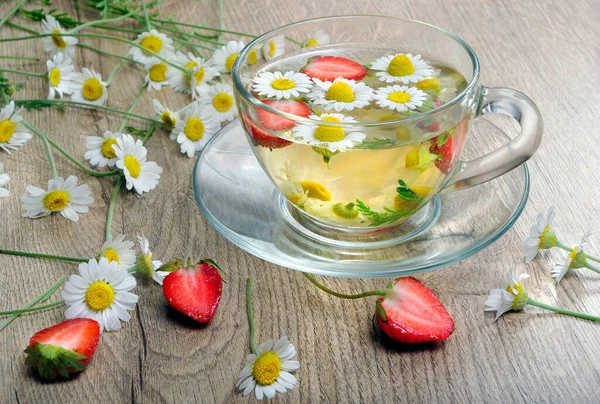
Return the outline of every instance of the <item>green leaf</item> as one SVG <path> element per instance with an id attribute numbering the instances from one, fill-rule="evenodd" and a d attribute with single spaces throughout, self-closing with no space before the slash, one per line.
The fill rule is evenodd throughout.
<path id="1" fill-rule="evenodd" d="M 44 5 L 50 6 L 52 5 L 51 0 L 40 0 L 40 4 L 41 3 Z"/>
<path id="2" fill-rule="evenodd" d="M 376 149 L 390 147 L 395 146 L 396 142 L 394 140 L 385 138 L 374 138 L 373 140 L 367 141 L 358 144 L 353 148 L 358 149 Z"/>
<path id="3" fill-rule="evenodd" d="M 422 202 L 424 200 L 419 195 L 407 186 L 403 180 L 398 180 L 399 187 L 396 188 L 399 198 L 409 202 L 413 202 L 418 203 Z"/>
<path id="4" fill-rule="evenodd" d="M 451 135 L 453 134 L 456 127 L 453 127 L 447 131 L 444 132 L 439 135 L 436 140 L 436 145 L 439 147 L 443 146 Z"/>
<path id="5" fill-rule="evenodd" d="M 372 210 L 366 205 L 361 201 L 357 199 L 356 202 L 357 209 L 361 212 L 363 216 L 371 222 L 370 226 L 377 226 L 382 224 L 389 223 L 396 221 L 412 213 L 412 211 L 398 211 L 390 208 L 384 207 L 385 212 L 377 212 Z"/>
<path id="6" fill-rule="evenodd" d="M 376 302 L 376 314 L 379 319 L 385 322 L 387 322 L 388 321 L 386 312 L 381 303 L 381 301 L 379 298 Z"/>
<path id="7" fill-rule="evenodd" d="M 38 99 L 40 100 L 15 101 L 16 104 L 25 108 L 29 110 L 39 110 L 50 107 L 56 108 L 62 112 L 66 112 L 66 108 L 64 104 L 58 101 L 48 100 Z"/>
<path id="8" fill-rule="evenodd" d="M 138 129 L 134 127 L 130 126 L 126 126 L 126 130 L 129 134 L 142 137 L 145 137 L 147 133 L 147 130 Z"/>
<path id="9" fill-rule="evenodd" d="M 28 347 L 25 351 L 28 355 L 24 363 L 29 367 L 33 367 L 37 368 L 40 377 L 44 379 L 54 379 L 57 375 L 57 373 L 66 378 L 70 377 L 70 373 L 81 371 L 86 367 L 82 362 L 87 356 L 75 352 L 55 345 L 39 343 Z"/>
<path id="10" fill-rule="evenodd" d="M 19 12 L 26 17 L 34 21 L 41 21 L 48 15 L 53 15 L 58 22 L 65 28 L 72 28 L 82 24 L 82 22 L 72 19 L 68 14 L 64 12 L 58 14 L 56 9 L 51 9 L 46 13 L 43 9 L 31 10 L 27 10 L 19 9 Z"/>

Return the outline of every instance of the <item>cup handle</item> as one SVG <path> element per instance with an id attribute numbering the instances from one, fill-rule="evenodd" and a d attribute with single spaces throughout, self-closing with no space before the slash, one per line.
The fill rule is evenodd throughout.
<path id="1" fill-rule="evenodd" d="M 467 188 L 484 183 L 504 174 L 525 162 L 533 155 L 541 143 L 543 128 L 542 117 L 537 107 L 529 97 L 520 92 L 510 88 L 494 87 L 490 88 L 484 87 L 482 95 L 482 104 L 479 117 L 490 113 L 502 113 L 512 117 L 519 122 L 521 130 L 518 136 L 502 147 L 485 155 L 472 160 L 459 162 L 459 168 L 445 187 L 443 192 L 458 190 Z"/>

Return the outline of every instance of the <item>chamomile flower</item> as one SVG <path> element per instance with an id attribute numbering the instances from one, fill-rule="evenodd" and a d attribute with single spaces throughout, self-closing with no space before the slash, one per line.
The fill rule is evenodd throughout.
<path id="1" fill-rule="evenodd" d="M 77 177 L 71 176 L 64 180 L 61 176 L 48 181 L 48 191 L 34 186 L 28 186 L 26 189 L 26 194 L 21 197 L 22 205 L 26 212 L 23 217 L 32 218 L 37 218 L 49 215 L 54 212 L 60 212 L 62 216 L 74 222 L 79 220 L 79 213 L 88 213 L 88 207 L 93 201 L 90 190 L 87 184 L 77 185 Z"/>
<path id="2" fill-rule="evenodd" d="M 234 101 L 232 87 L 226 84 L 216 84 L 212 86 L 205 86 L 200 89 L 198 103 L 214 113 L 216 118 L 220 122 L 224 122 L 233 120 L 237 114 Z"/>
<path id="3" fill-rule="evenodd" d="M 16 150 L 23 145 L 33 136 L 29 133 L 21 122 L 23 118 L 20 114 L 22 108 L 16 111 L 14 101 L 10 101 L 10 103 L 0 110 L 0 148 L 10 154 L 10 150 Z"/>
<path id="4" fill-rule="evenodd" d="M 66 33 L 54 16 L 48 13 L 42 21 L 43 28 L 41 34 L 53 34 L 43 38 L 43 47 L 46 52 L 51 52 L 52 57 L 53 56 L 59 53 L 63 53 L 70 58 L 73 58 L 75 53 L 75 46 L 78 42 L 78 38 L 69 36 L 67 37 L 59 35 Z"/>
<path id="5" fill-rule="evenodd" d="M 417 55 L 398 53 L 400 54 L 384 56 L 371 63 L 370 69 L 376 71 L 375 75 L 382 81 L 389 83 L 395 83 L 399 82 L 404 84 L 415 83 L 433 74 L 433 68 L 425 61 L 421 57 L 421 55 Z"/>
<path id="6" fill-rule="evenodd" d="M 102 76 L 94 71 L 86 68 L 83 68 L 81 73 L 73 73 L 73 76 L 71 84 L 72 100 L 78 102 L 86 103 L 94 105 L 102 105 L 107 98 L 107 83 L 102 80 Z"/>
<path id="7" fill-rule="evenodd" d="M 364 83 L 339 77 L 332 81 L 322 81 L 318 79 L 313 79 L 315 85 L 307 97 L 316 105 L 320 105 L 326 110 L 334 110 L 338 112 L 345 110 L 349 111 L 358 108 L 363 108 L 369 104 L 373 95 L 373 90 Z"/>
<path id="8" fill-rule="evenodd" d="M 587 258 L 584 252 L 585 245 L 586 245 L 590 236 L 590 232 L 586 232 L 582 238 L 579 244 L 575 245 L 571 251 L 568 255 L 564 263 L 555 265 L 551 270 L 551 274 L 558 284 L 566 274 L 566 273 L 572 269 L 580 268 L 586 266 L 587 262 Z"/>
<path id="9" fill-rule="evenodd" d="M 245 46 L 244 42 L 229 41 L 227 45 L 223 46 L 215 51 L 212 58 L 214 66 L 216 67 L 218 71 L 225 73 L 231 73 L 233 66 L 238 55 Z"/>
<path id="10" fill-rule="evenodd" d="M 291 71 L 285 73 L 277 72 L 262 72 L 253 79 L 253 89 L 261 96 L 265 96 L 271 98 L 275 97 L 277 100 L 295 98 L 301 97 L 301 93 L 308 93 L 312 86 L 311 79 L 303 73 L 298 73 Z"/>
<path id="11" fill-rule="evenodd" d="M 127 322 L 131 318 L 129 312 L 133 310 L 138 300 L 138 296 L 130 292 L 136 285 L 136 279 L 125 270 L 119 268 L 115 262 L 110 263 L 105 257 L 98 260 L 90 259 L 88 263 L 80 263 L 79 268 L 79 274 L 71 275 L 65 285 L 62 293 L 62 297 L 68 307 L 65 313 L 66 319 L 81 318 L 88 318 L 96 320 L 100 325 L 102 331 L 112 331 L 121 329 L 121 321 Z"/>
<path id="12" fill-rule="evenodd" d="M 113 145 L 117 158 L 116 166 L 123 171 L 126 181 L 126 187 L 129 191 L 133 189 L 139 194 L 155 189 L 163 169 L 154 162 L 146 161 L 147 150 L 143 145 L 141 140 L 135 140 L 130 134 L 123 134 L 121 138 L 117 139 L 117 144 Z"/>
<path id="13" fill-rule="evenodd" d="M 280 35 L 273 38 L 268 42 L 263 45 L 262 51 L 264 58 L 268 61 L 274 58 L 283 54 L 285 50 L 285 39 L 283 35 Z"/>
<path id="14" fill-rule="evenodd" d="M 171 133 L 170 138 L 177 141 L 180 146 L 181 154 L 187 154 L 188 157 L 192 157 L 196 151 L 200 151 L 212 136 L 220 130 L 220 123 L 216 118 L 214 113 L 208 108 L 200 106 L 196 106 L 187 110 L 183 119 L 178 120 L 175 127 Z"/>
<path id="15" fill-rule="evenodd" d="M 194 98 L 198 95 L 198 90 L 204 85 L 212 80 L 219 75 L 219 71 L 213 66 L 211 61 L 207 61 L 201 57 L 193 55 L 191 52 L 186 55 L 178 51 L 171 59 L 177 65 L 189 70 L 188 74 L 178 69 L 169 69 L 167 72 L 167 79 L 172 88 L 176 91 L 191 94 Z"/>
<path id="16" fill-rule="evenodd" d="M 539 250 L 552 248 L 557 245 L 557 239 L 555 234 L 551 228 L 551 226 L 555 216 L 555 211 L 554 207 L 550 207 L 546 216 L 541 213 L 537 214 L 536 223 L 531 228 L 529 237 L 524 241 L 523 246 L 524 255 L 526 263 L 530 263 L 538 254 Z"/>
<path id="17" fill-rule="evenodd" d="M 296 354 L 296 350 L 293 344 L 289 343 L 288 337 L 283 336 L 275 343 L 271 339 L 259 345 L 256 354 L 250 354 L 247 358 L 246 365 L 241 372 L 236 387 L 245 397 L 254 391 L 257 399 L 262 400 L 264 396 L 270 399 L 274 397 L 277 392 L 283 393 L 294 388 L 297 382 L 295 377 L 290 373 L 298 369 L 300 365 L 298 361 L 292 359 Z"/>
<path id="18" fill-rule="evenodd" d="M 445 103 L 449 101 L 456 96 L 457 92 L 456 82 L 455 82 L 454 78 L 448 75 L 444 76 L 440 76 L 440 69 L 435 69 L 431 77 L 426 77 L 415 84 L 416 88 L 423 91 L 428 94 L 433 98 L 437 98 L 440 102 Z"/>
<path id="19" fill-rule="evenodd" d="M 152 253 L 149 247 L 149 243 L 147 238 L 138 236 L 138 240 L 142 254 L 137 258 L 136 265 L 138 269 L 138 272 L 142 274 L 152 278 L 156 282 L 161 285 L 162 285 L 164 278 L 170 273 L 167 271 L 157 271 L 163 264 L 163 262 L 158 260 L 152 260 Z"/>
<path id="20" fill-rule="evenodd" d="M 326 45 L 330 43 L 330 38 L 328 34 L 324 31 L 322 30 L 318 30 L 312 37 L 305 41 L 302 45 L 304 47 L 312 47 L 322 45 Z"/>
<path id="21" fill-rule="evenodd" d="M 348 148 L 352 148 L 356 144 L 360 143 L 366 138 L 366 134 L 362 132 L 365 129 L 361 127 L 346 127 L 329 125 L 322 122 L 343 123 L 357 123 L 357 121 L 351 117 L 346 117 L 341 114 L 333 114 L 325 113 L 318 116 L 312 115 L 308 118 L 315 121 L 320 121 L 321 123 L 300 124 L 293 127 L 293 136 L 307 144 L 312 145 L 325 147 L 332 152 L 339 151 L 344 152 Z"/>
<path id="22" fill-rule="evenodd" d="M 384 87 L 377 89 L 373 97 L 379 106 L 400 112 L 405 112 L 409 110 L 414 110 L 418 107 L 422 106 L 427 97 L 426 93 L 413 87 L 401 86 L 396 84 L 396 85 Z"/>
<path id="23" fill-rule="evenodd" d="M 145 65 L 145 69 L 147 73 L 145 79 L 147 86 L 148 91 L 152 90 L 159 91 L 161 90 L 162 86 L 166 86 L 170 84 L 167 79 L 167 73 L 169 70 L 169 66 L 165 63 L 157 59 L 153 58 L 150 62 Z"/>
<path id="24" fill-rule="evenodd" d="M 523 286 L 521 281 L 529 278 L 529 274 L 522 274 L 517 277 L 512 270 L 509 274 L 507 283 L 500 288 L 491 291 L 485 303 L 485 311 L 496 311 L 496 320 L 502 315 L 510 310 L 519 311 L 523 309 L 528 303 L 528 295 L 527 291 Z"/>
<path id="25" fill-rule="evenodd" d="M 114 238 L 110 235 L 103 244 L 98 255 L 98 258 L 106 258 L 110 263 L 117 262 L 119 269 L 127 270 L 136 264 L 136 259 L 135 253 L 133 249 L 134 243 L 128 240 L 126 240 L 124 234 L 119 234 Z"/>
<path id="26" fill-rule="evenodd" d="M 149 32 L 144 32 L 138 35 L 134 43 L 138 44 L 145 49 L 141 49 L 136 47 L 131 47 L 128 53 L 134 60 L 143 64 L 149 64 L 155 57 L 147 51 L 153 52 L 163 58 L 168 59 L 174 51 L 173 42 L 167 35 L 161 33 L 154 29 Z"/>
<path id="27" fill-rule="evenodd" d="M 3 188 L 4 187 L 9 183 L 10 179 L 10 178 L 9 174 L 5 173 L 3 173 L 3 169 L 4 167 L 2 163 L 0 163 L 0 198 L 8 197 L 9 193 L 7 189 Z"/>
<path id="28" fill-rule="evenodd" d="M 116 153 L 112 146 L 117 144 L 116 139 L 121 138 L 122 134 L 118 132 L 113 133 L 113 132 L 106 130 L 102 137 L 96 136 L 88 136 L 86 139 L 86 145 L 87 151 L 84 155 L 84 158 L 89 161 L 91 166 L 106 167 L 114 167 L 116 163 Z"/>
<path id="29" fill-rule="evenodd" d="M 49 85 L 48 99 L 54 99 L 57 92 L 62 99 L 63 94 L 71 94 L 71 81 L 73 77 L 74 68 L 71 59 L 63 53 L 58 53 L 52 57 L 52 60 L 48 60 L 46 63 L 48 75 L 47 77 Z"/>
<path id="30" fill-rule="evenodd" d="M 155 99 L 153 99 L 153 106 L 156 113 L 161 120 L 165 125 L 171 126 L 175 126 L 179 116 L 178 112 L 173 111 L 164 106 L 158 101 Z"/>

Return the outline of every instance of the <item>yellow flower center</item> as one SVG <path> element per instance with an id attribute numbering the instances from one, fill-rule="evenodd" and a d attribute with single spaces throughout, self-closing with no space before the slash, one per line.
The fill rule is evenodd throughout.
<path id="1" fill-rule="evenodd" d="M 318 182 L 309 180 L 300 182 L 300 184 L 305 192 L 307 192 L 308 197 L 315 198 L 324 201 L 331 201 L 331 195 L 327 188 Z"/>
<path id="2" fill-rule="evenodd" d="M 57 68 L 52 68 L 48 74 L 48 80 L 49 80 L 52 87 L 53 87 L 57 86 L 60 82 L 61 76 L 60 70 Z"/>
<path id="3" fill-rule="evenodd" d="M 252 369 L 252 375 L 259 385 L 270 385 L 277 380 L 281 371 L 281 362 L 278 356 L 274 352 L 268 351 L 261 354 L 256 360 Z"/>
<path id="4" fill-rule="evenodd" d="M 420 81 L 416 83 L 416 87 L 419 89 L 423 91 L 434 91 L 439 92 L 440 88 L 440 82 L 438 78 L 429 78 Z"/>
<path id="5" fill-rule="evenodd" d="M 305 47 L 311 47 L 316 46 L 318 45 L 318 41 L 316 39 L 312 38 L 311 38 L 306 42 Z"/>
<path id="6" fill-rule="evenodd" d="M 139 160 L 132 156 L 125 156 L 124 160 L 124 164 L 127 169 L 128 170 L 131 177 L 136 178 L 138 177 L 141 171 L 141 166 Z"/>
<path id="7" fill-rule="evenodd" d="M 301 199 L 302 199 L 303 195 L 301 194 L 292 194 L 287 196 L 288 200 L 294 204 L 298 204 Z"/>
<path id="8" fill-rule="evenodd" d="M 226 93 L 219 93 L 214 97 L 212 102 L 213 106 L 217 111 L 222 112 L 226 112 L 231 108 L 233 104 L 233 100 L 232 96 Z"/>
<path id="9" fill-rule="evenodd" d="M 198 66 L 197 62 L 193 61 L 189 62 L 184 66 L 184 68 L 189 69 L 193 68 L 194 67 Z"/>
<path id="10" fill-rule="evenodd" d="M 388 96 L 388 100 L 389 100 L 396 103 L 405 103 L 411 100 L 411 96 L 409 93 L 402 91 L 397 91 L 390 93 Z"/>
<path id="11" fill-rule="evenodd" d="M 162 82 L 166 80 L 167 80 L 166 74 L 167 68 L 166 64 L 162 63 L 160 63 L 152 66 L 149 70 L 149 76 L 151 81 L 158 82 Z"/>
<path id="12" fill-rule="evenodd" d="M 162 40 L 158 37 L 153 35 L 148 35 L 150 36 L 145 37 L 140 41 L 140 45 L 150 51 L 157 53 L 162 49 L 163 45 L 163 44 Z M 146 55 L 150 55 L 149 51 L 144 50 L 143 51 Z"/>
<path id="13" fill-rule="evenodd" d="M 62 49 L 66 48 L 67 45 L 60 35 L 51 35 L 51 39 L 54 45 L 58 48 Z M 52 34 L 57 34 L 61 34 L 60 30 L 56 29 L 52 30 Z"/>
<path id="14" fill-rule="evenodd" d="M 327 91 L 325 97 L 328 100 L 334 100 L 338 102 L 350 103 L 354 101 L 355 97 L 352 88 L 347 83 L 343 82 L 336 82 L 331 85 Z"/>
<path id="15" fill-rule="evenodd" d="M 55 190 L 48 193 L 44 198 L 43 202 L 45 207 L 50 211 L 59 211 L 65 208 L 68 204 L 70 200 L 70 194 L 63 190 Z"/>
<path id="16" fill-rule="evenodd" d="M 194 142 L 199 140 L 203 137 L 204 133 L 205 127 L 202 121 L 195 117 L 190 117 L 187 121 L 183 131 L 188 139 Z"/>
<path id="17" fill-rule="evenodd" d="M 107 248 L 103 253 L 103 257 L 107 258 L 109 262 L 116 262 L 118 263 L 120 258 L 118 253 L 113 249 L 111 248 Z"/>
<path id="18" fill-rule="evenodd" d="M 238 55 L 238 53 L 234 53 L 228 57 L 225 63 L 225 66 L 228 71 L 231 72 L 235 61 Z"/>
<path id="19" fill-rule="evenodd" d="M 161 115 L 161 119 L 163 122 L 164 123 L 168 125 L 175 126 L 176 122 L 176 119 L 169 111 L 165 110 L 166 111 L 163 111 Z"/>
<path id="20" fill-rule="evenodd" d="M 405 158 L 405 168 L 413 168 L 418 166 L 419 164 L 419 148 L 414 148 L 408 153 L 407 154 Z"/>
<path id="21" fill-rule="evenodd" d="M 104 92 L 104 88 L 98 79 L 94 78 L 88 78 L 84 83 L 82 89 L 82 94 L 87 100 L 94 101 L 98 99 L 102 96 Z"/>
<path id="22" fill-rule="evenodd" d="M 258 55 L 256 50 L 253 50 L 249 53 L 247 61 L 249 65 L 252 65 L 257 62 L 258 58 Z"/>
<path id="23" fill-rule="evenodd" d="M 116 157 L 116 153 L 112 146 L 116 144 L 117 144 L 116 139 L 114 138 L 107 138 L 109 139 L 105 139 L 102 143 L 101 150 L 103 156 L 109 159 L 115 158 Z"/>
<path id="24" fill-rule="evenodd" d="M 204 77 L 205 73 L 204 69 L 203 68 L 200 68 L 194 73 L 194 77 L 196 81 L 196 85 L 197 84 L 201 83 Z"/>
<path id="25" fill-rule="evenodd" d="M 280 90 L 288 90 L 293 88 L 296 84 L 293 80 L 291 80 L 284 78 L 280 78 L 275 80 L 274 80 L 271 85 L 273 89 Z"/>
<path id="26" fill-rule="evenodd" d="M 318 125 L 314 133 L 314 137 L 319 140 L 323 142 L 335 142 L 343 140 L 345 138 L 344 131 L 342 127 L 337 127 L 329 125 Z M 331 122 L 340 122 L 340 119 L 330 116 L 322 118 L 322 121 Z"/>
<path id="27" fill-rule="evenodd" d="M 109 307 L 114 300 L 114 296 L 115 294 L 113 289 L 107 282 L 103 281 L 94 281 L 87 289 L 85 295 L 85 301 L 87 305 L 91 310 L 96 311 L 101 311 Z"/>
<path id="28" fill-rule="evenodd" d="M 4 120 L 0 122 L 0 143 L 5 143 L 9 141 L 12 137 L 15 131 L 15 125 L 9 120 Z"/>
<path id="29" fill-rule="evenodd" d="M 527 303 L 528 295 L 527 290 L 523 288 L 522 284 L 520 282 L 516 282 L 512 284 L 512 289 L 510 283 L 505 290 L 516 297 L 511 304 L 511 309 L 517 311 L 523 309 Z"/>
<path id="30" fill-rule="evenodd" d="M 274 55 L 277 49 L 276 48 L 276 43 L 275 45 L 274 41 L 270 41 L 272 42 L 269 42 L 269 49 L 268 54 L 271 58 Z"/>
<path id="31" fill-rule="evenodd" d="M 387 69 L 387 73 L 391 75 L 396 77 L 403 76 L 407 76 L 413 74 L 415 70 L 414 66 L 411 60 L 405 55 L 401 54 L 394 57 L 390 62 Z"/>

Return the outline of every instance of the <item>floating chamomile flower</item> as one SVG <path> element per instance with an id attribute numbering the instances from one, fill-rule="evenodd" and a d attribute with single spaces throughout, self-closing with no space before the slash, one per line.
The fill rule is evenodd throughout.
<path id="1" fill-rule="evenodd" d="M 145 65 L 145 69 L 147 73 L 145 79 L 147 86 L 147 91 L 153 90 L 160 91 L 162 87 L 169 85 L 167 78 L 167 73 L 169 70 L 169 66 L 165 63 L 157 59 L 153 58 L 149 63 Z"/>
<path id="2" fill-rule="evenodd" d="M 32 218 L 37 218 L 49 215 L 54 212 L 60 212 L 62 216 L 74 222 L 79 220 L 79 213 L 88 213 L 88 207 L 93 201 L 90 190 L 87 184 L 77 185 L 77 176 L 70 176 L 65 180 L 61 177 L 49 180 L 47 191 L 34 186 L 28 186 L 26 189 L 26 194 L 21 197 L 22 205 L 26 212 L 23 217 Z"/>
<path id="3" fill-rule="evenodd" d="M 157 114 L 163 123 L 170 126 L 175 126 L 177 121 L 179 118 L 178 112 L 172 111 L 155 99 L 153 99 L 153 106 Z"/>
<path id="4" fill-rule="evenodd" d="M 496 311 L 496 320 L 502 315 L 510 310 L 519 311 L 523 309 L 528 303 L 528 293 L 520 281 L 530 278 L 528 274 L 522 274 L 517 277 L 512 270 L 509 274 L 507 283 L 498 289 L 491 290 L 489 295 L 485 303 L 485 311 Z"/>
<path id="5" fill-rule="evenodd" d="M 114 238 L 110 235 L 103 244 L 98 255 L 98 258 L 106 258 L 110 263 L 117 262 L 119 269 L 127 270 L 128 269 L 135 265 L 136 260 L 135 253 L 133 249 L 134 243 L 128 240 L 126 240 L 124 234 L 119 234 Z"/>
<path id="6" fill-rule="evenodd" d="M 137 258 L 136 265 L 138 269 L 137 272 L 144 275 L 152 278 L 156 282 L 161 285 L 163 284 L 163 279 L 170 273 L 167 271 L 157 271 L 163 264 L 163 262 L 159 260 L 152 260 L 152 253 L 149 247 L 149 243 L 147 238 L 138 236 L 138 240 L 142 254 Z"/>
<path id="7" fill-rule="evenodd" d="M 310 78 L 303 73 L 298 73 L 291 71 L 285 73 L 277 72 L 262 72 L 252 80 L 254 81 L 253 89 L 261 96 L 265 96 L 270 98 L 283 99 L 297 98 L 301 97 L 300 93 L 308 93 L 313 85 Z"/>
<path id="8" fill-rule="evenodd" d="M 446 103 L 456 96 L 457 92 L 456 82 L 452 76 L 444 76 L 440 77 L 440 70 L 436 68 L 432 75 L 419 81 L 415 85 L 416 88 L 423 91 L 428 94 L 433 98 L 437 98 L 442 103 Z"/>
<path id="9" fill-rule="evenodd" d="M 3 188 L 5 186 L 9 183 L 10 179 L 10 178 L 9 174 L 3 172 L 4 167 L 2 163 L 0 161 L 0 198 L 8 197 L 9 193 L 7 189 Z"/>
<path id="10" fill-rule="evenodd" d="M 268 42 L 263 45 L 262 50 L 265 59 L 268 61 L 274 58 L 283 54 L 285 50 L 285 39 L 283 35 L 280 35 L 273 38 Z"/>
<path id="11" fill-rule="evenodd" d="M 406 84 L 418 82 L 433 74 L 433 68 L 425 61 L 421 59 L 421 55 L 413 55 L 409 53 L 405 54 L 399 53 L 400 54 L 384 56 L 371 63 L 370 68 L 376 71 L 375 75 L 382 81 L 389 83 L 400 82 Z"/>
<path id="12" fill-rule="evenodd" d="M 320 105 L 326 110 L 334 110 L 338 112 L 345 110 L 349 111 L 358 108 L 363 108 L 369 104 L 373 95 L 373 90 L 364 83 L 346 79 L 340 77 L 332 81 L 322 81 L 318 79 L 313 79 L 315 85 L 312 90 L 308 95 L 313 104 Z"/>
<path id="13" fill-rule="evenodd" d="M 117 140 L 117 144 L 113 146 L 117 156 L 116 166 L 123 171 L 126 181 L 126 187 L 129 191 L 133 189 L 139 194 L 155 189 L 163 169 L 154 162 L 146 161 L 147 150 L 143 145 L 141 140 L 135 140 L 130 134 L 123 134 L 121 138 Z"/>
<path id="14" fill-rule="evenodd" d="M 65 313 L 66 319 L 81 318 L 90 318 L 96 320 L 100 325 L 102 331 L 113 331 L 121 328 L 121 321 L 127 322 L 131 318 L 129 312 L 133 310 L 138 300 L 138 296 L 130 292 L 136 285 L 135 278 L 125 270 L 119 269 L 116 263 L 110 263 L 105 257 L 97 261 L 91 258 L 88 263 L 80 263 L 79 268 L 79 274 L 71 275 L 64 287 L 62 297 L 68 307 Z"/>
<path id="15" fill-rule="evenodd" d="M 245 46 L 244 42 L 229 41 L 226 46 L 223 46 L 215 51 L 212 58 L 214 64 L 217 69 L 221 72 L 231 73 L 233 66 L 238 55 L 242 50 Z"/>
<path id="16" fill-rule="evenodd" d="M 23 118 L 20 114 L 22 108 L 16 111 L 14 101 L 10 101 L 9 104 L 0 110 L 0 148 L 10 154 L 10 150 L 15 150 L 24 145 L 26 141 L 32 137 L 21 122 Z"/>
<path id="17" fill-rule="evenodd" d="M 86 145 L 87 151 L 84 155 L 84 158 L 89 161 L 91 166 L 106 167 L 114 167 L 116 163 L 116 153 L 113 146 L 117 144 L 116 138 L 121 138 L 122 134 L 118 132 L 113 133 L 113 132 L 106 130 L 102 137 L 96 136 L 88 136 L 86 139 Z"/>
<path id="18" fill-rule="evenodd" d="M 78 102 L 86 103 L 94 105 L 102 105 L 107 98 L 107 83 L 102 80 L 102 76 L 94 71 L 86 68 L 83 68 L 81 73 L 73 73 L 73 76 L 71 84 L 72 100 Z"/>
<path id="19" fill-rule="evenodd" d="M 586 232 L 582 238 L 579 244 L 575 245 L 565 260 L 564 264 L 558 264 L 554 266 L 551 270 L 552 277 L 556 279 L 556 283 L 560 282 L 569 270 L 579 268 L 585 267 L 587 263 L 587 258 L 584 252 L 585 245 L 586 245 L 591 234 L 590 232 Z"/>
<path id="20" fill-rule="evenodd" d="M 193 157 L 194 153 L 201 150 L 214 134 L 218 132 L 220 128 L 220 124 L 211 110 L 205 107 L 199 106 L 195 106 L 186 111 L 183 119 L 178 120 L 175 127 L 171 133 L 170 138 L 177 141 L 180 145 L 181 153 L 185 154 L 189 157 Z"/>
<path id="21" fill-rule="evenodd" d="M 174 51 L 173 42 L 167 35 L 160 33 L 157 30 L 153 29 L 149 32 L 144 32 L 138 35 L 134 43 L 138 44 L 145 49 L 141 49 L 137 47 L 131 47 L 128 53 L 134 60 L 145 65 L 151 62 L 156 57 L 147 51 L 153 52 L 163 58 L 168 59 Z"/>
<path id="22" fill-rule="evenodd" d="M 308 191 L 305 191 L 299 183 L 288 181 L 284 181 L 278 186 L 283 195 L 291 202 L 297 205 L 302 207 L 306 203 L 308 196 Z"/>
<path id="23" fill-rule="evenodd" d="M 539 250 L 552 248 L 557 245 L 557 238 L 554 232 L 551 228 L 551 226 L 555 216 L 555 211 L 554 207 L 550 207 L 545 217 L 542 213 L 537 214 L 536 223 L 531 228 L 529 237 L 524 241 L 523 246 L 524 257 L 526 263 L 530 263 L 538 254 Z"/>
<path id="24" fill-rule="evenodd" d="M 54 16 L 50 14 L 46 14 L 45 18 L 42 21 L 43 28 L 41 34 L 52 34 L 51 36 L 43 37 L 43 46 L 45 51 L 50 52 L 53 56 L 59 53 L 63 53 L 70 58 L 73 58 L 75 53 L 75 46 L 78 42 L 77 37 L 65 36 L 67 37 L 59 35 L 66 33 Z"/>
<path id="25" fill-rule="evenodd" d="M 413 87 L 394 85 L 377 89 L 373 97 L 373 98 L 380 107 L 385 107 L 400 112 L 404 112 L 410 110 L 414 110 L 418 107 L 422 106 L 427 97 L 426 93 Z"/>
<path id="26" fill-rule="evenodd" d="M 46 61 L 47 71 L 47 77 L 49 85 L 48 99 L 54 99 L 57 92 L 62 99 L 63 94 L 71 94 L 71 81 L 73 77 L 74 68 L 71 59 L 63 53 L 58 53 L 52 57 L 52 60 Z"/>
<path id="27" fill-rule="evenodd" d="M 216 118 L 220 122 L 224 122 L 233 120 L 237 114 L 237 110 L 236 110 L 231 86 L 227 84 L 216 84 L 212 86 L 203 86 L 200 90 L 198 103 L 214 113 Z"/>
<path id="28" fill-rule="evenodd" d="M 312 37 L 305 41 L 302 45 L 304 47 L 310 47 L 322 45 L 326 45 L 330 43 L 330 38 L 328 34 L 324 31 L 322 30 L 318 30 Z"/>
<path id="29" fill-rule="evenodd" d="M 325 113 L 318 116 L 312 115 L 308 118 L 315 121 L 319 121 L 322 123 L 317 123 L 299 124 L 293 127 L 293 136 L 307 144 L 325 147 L 332 152 L 339 151 L 344 152 L 348 148 L 352 148 L 356 144 L 360 143 L 366 138 L 366 134 L 362 132 L 364 128 L 357 126 L 352 126 L 346 127 L 329 125 L 322 122 L 341 123 L 357 123 L 357 121 L 351 117 L 346 117 L 341 114 L 333 114 Z"/>

